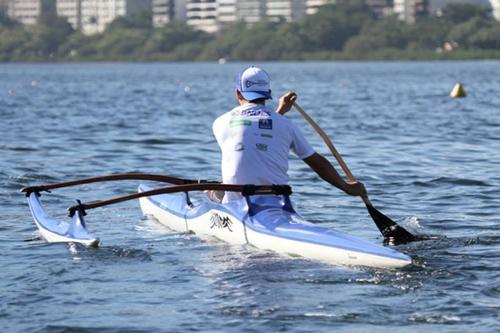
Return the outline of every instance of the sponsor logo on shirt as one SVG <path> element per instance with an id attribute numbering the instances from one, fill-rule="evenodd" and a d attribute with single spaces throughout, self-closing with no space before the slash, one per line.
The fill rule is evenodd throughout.
<path id="1" fill-rule="evenodd" d="M 259 123 L 258 126 L 260 129 L 264 129 L 271 130 L 273 127 L 272 123 L 272 119 L 259 119 Z"/>
<path id="2" fill-rule="evenodd" d="M 234 120 L 230 120 L 230 124 L 229 122 L 230 127 L 245 126 L 251 126 L 252 124 L 253 123 L 249 120 L 246 120 L 236 119 Z"/>
<path id="3" fill-rule="evenodd" d="M 240 116 L 252 117 L 255 116 L 270 116 L 270 113 L 264 109 L 260 108 L 249 108 L 251 109 L 246 109 L 241 111 L 240 114 Z"/>
<path id="4" fill-rule="evenodd" d="M 256 142 L 256 146 L 257 150 L 267 152 L 268 150 L 268 146 L 267 144 L 257 143 Z"/>

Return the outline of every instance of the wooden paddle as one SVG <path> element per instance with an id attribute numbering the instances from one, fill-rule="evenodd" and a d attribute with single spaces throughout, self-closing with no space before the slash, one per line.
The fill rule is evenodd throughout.
<path id="1" fill-rule="evenodd" d="M 384 238 L 384 242 L 392 245 L 403 244 L 417 240 L 415 236 L 380 212 L 374 207 L 367 196 L 361 198 L 366 206 L 370 215 Z M 326 134 L 312 118 L 296 103 L 293 104 L 296 109 L 315 130 L 323 140 L 330 150 L 344 172 L 350 181 L 355 182 L 355 178 L 335 148 L 332 142 Z"/>

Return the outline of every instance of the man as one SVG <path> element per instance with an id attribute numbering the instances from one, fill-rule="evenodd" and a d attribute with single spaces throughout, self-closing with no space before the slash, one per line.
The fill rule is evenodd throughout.
<path id="1" fill-rule="evenodd" d="M 290 110 L 297 98 L 295 93 L 289 92 L 281 97 L 276 112 L 269 109 L 265 104 L 267 99 L 271 99 L 270 80 L 268 75 L 264 70 L 252 66 L 242 71 L 237 78 L 236 96 L 239 106 L 216 119 L 213 125 L 213 132 L 222 152 L 222 182 L 228 184 L 253 184 L 258 185 L 287 184 L 289 179 L 287 172 L 289 151 L 291 150 L 317 173 L 321 178 L 350 195 L 357 196 L 367 195 L 363 184 L 359 182 L 346 183 L 326 158 L 315 152 L 298 127 L 283 115 Z M 229 192 L 224 195 L 224 203 L 241 198 L 239 193 Z"/>

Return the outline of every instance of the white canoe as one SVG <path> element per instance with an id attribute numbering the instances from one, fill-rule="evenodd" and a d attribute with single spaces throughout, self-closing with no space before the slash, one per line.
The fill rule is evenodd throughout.
<path id="1" fill-rule="evenodd" d="M 76 211 L 70 223 L 59 221 L 47 215 L 40 203 L 39 196 L 33 191 L 28 197 L 28 202 L 30 210 L 41 236 L 49 243 L 78 243 L 90 247 L 98 246 L 99 242 L 99 239 L 93 236 L 87 231 L 84 220 L 84 219 L 80 211 Z"/>
<path id="2" fill-rule="evenodd" d="M 306 221 L 294 211 L 289 200 L 285 197 L 271 196 L 261 196 L 251 199 L 249 204 L 245 198 L 226 204 L 219 204 L 206 199 L 202 199 L 196 202 L 192 202 L 185 193 L 158 195 L 140 198 L 141 209 L 145 215 L 151 216 L 170 229 L 180 232 L 194 233 L 201 236 L 212 236 L 232 244 L 249 244 L 261 249 L 271 250 L 283 254 L 311 259 L 339 265 L 378 267 L 383 268 L 399 268 L 411 264 L 411 258 L 391 248 L 383 247 L 349 235 L 315 225 Z M 152 189 L 144 185 L 140 185 L 139 193 Z"/>

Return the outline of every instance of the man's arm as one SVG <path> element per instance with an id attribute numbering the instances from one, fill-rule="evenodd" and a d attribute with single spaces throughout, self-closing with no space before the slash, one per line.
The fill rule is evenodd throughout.
<path id="1" fill-rule="evenodd" d="M 345 182 L 335 169 L 331 163 L 323 156 L 315 152 L 314 154 L 302 160 L 308 165 L 324 180 L 328 182 L 346 193 L 350 195 L 357 196 L 366 196 L 367 194 L 366 190 L 364 186 L 361 182 Z"/>

